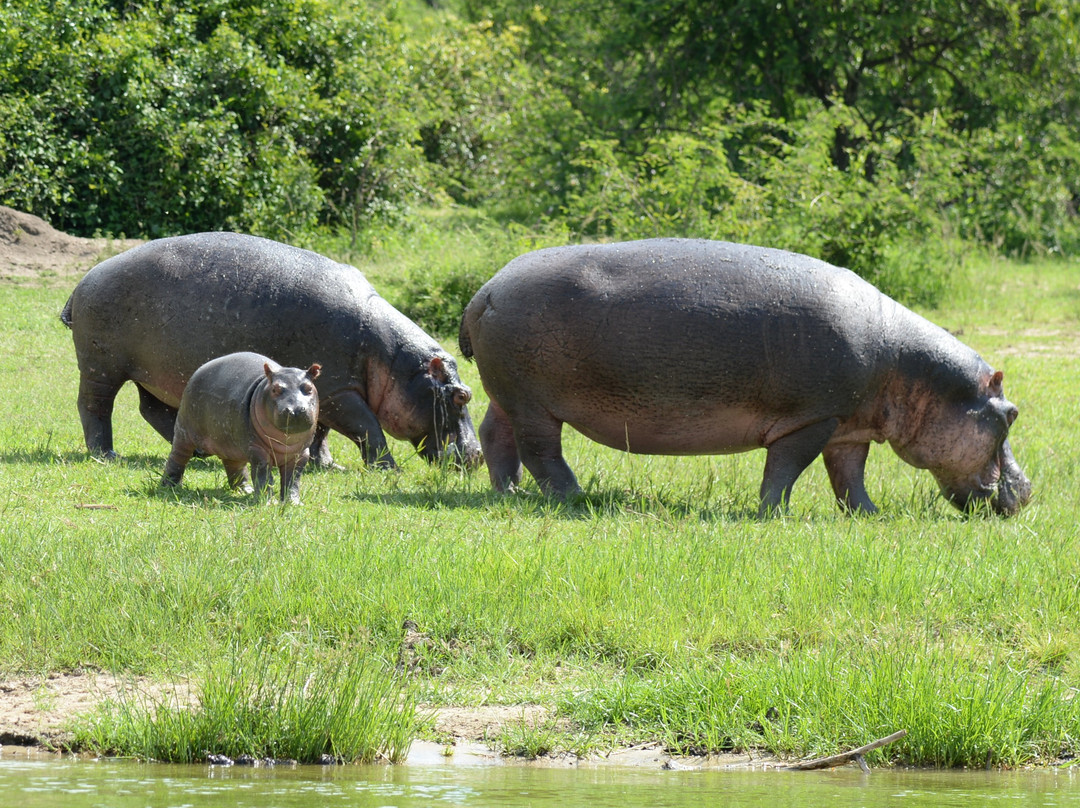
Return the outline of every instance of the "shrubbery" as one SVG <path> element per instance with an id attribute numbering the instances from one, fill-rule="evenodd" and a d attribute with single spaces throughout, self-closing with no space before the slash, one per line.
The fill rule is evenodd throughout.
<path id="1" fill-rule="evenodd" d="M 827 4 L 709 4 L 658 0 L 641 9 L 609 5 L 581 15 L 568 0 L 457 0 L 460 16 L 409 0 L 388 8 L 358 0 L 59 0 L 54 4 L 9 0 L 0 11 L 0 202 L 44 216 L 55 226 L 77 233 L 153 236 L 210 229 L 241 230 L 301 243 L 348 233 L 352 250 L 369 244 L 380 227 L 410 227 L 404 214 L 414 203 L 467 206 L 497 221 L 571 239 L 688 236 L 747 241 L 801 251 L 853 269 L 904 301 L 931 304 L 940 297 L 964 243 L 980 242 L 1019 255 L 1080 250 L 1080 140 L 1072 123 L 1080 112 L 1080 9 L 1064 0 L 917 0 L 870 15 L 865 0 L 851 0 L 843 14 Z M 457 316 L 457 303 L 501 264 L 500 246 L 481 262 L 439 255 L 437 273 L 403 278 L 408 307 L 441 327 Z"/>
<path id="2" fill-rule="evenodd" d="M 400 33 L 390 22 L 359 4 L 328 3 L 324 0 L 230 0 L 109 3 L 104 0 L 62 0 L 53 4 L 11 0 L 0 9 L 0 176 L 0 200 L 43 216 L 56 226 L 81 234 L 101 232 L 153 236 L 212 229 L 246 230 L 279 237 L 308 232 L 321 224 L 346 227 L 398 208 L 415 194 L 424 165 L 413 143 L 416 121 L 410 101 L 410 78 Z"/>

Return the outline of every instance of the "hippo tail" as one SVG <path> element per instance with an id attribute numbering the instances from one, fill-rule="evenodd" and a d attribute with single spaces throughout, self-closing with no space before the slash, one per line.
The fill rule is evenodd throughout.
<path id="1" fill-rule="evenodd" d="M 470 336 L 467 325 L 468 311 L 467 307 L 462 316 L 459 330 L 458 343 L 461 354 L 466 359 L 471 361 L 474 355 Z"/>
<path id="2" fill-rule="evenodd" d="M 59 316 L 59 318 L 64 325 L 70 329 L 72 328 L 72 295 L 67 301 Z"/>

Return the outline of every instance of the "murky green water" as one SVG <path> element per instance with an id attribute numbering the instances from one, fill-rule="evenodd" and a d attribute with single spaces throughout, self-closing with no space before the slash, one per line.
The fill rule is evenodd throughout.
<path id="1" fill-rule="evenodd" d="M 310 808 L 317 806 L 357 808 L 419 808 L 423 806 L 586 806 L 590 808 L 630 808 L 634 806 L 753 808 L 838 808 L 849 806 L 958 806 L 1080 806 L 1080 771 L 988 773 L 877 770 L 868 775 L 854 769 L 813 772 L 751 771 L 673 771 L 618 768 L 535 768 L 517 765 L 443 765 L 308 767 L 265 769 L 154 765 L 125 762 L 13 759 L 0 760 L 0 806 L 18 808 Z"/>

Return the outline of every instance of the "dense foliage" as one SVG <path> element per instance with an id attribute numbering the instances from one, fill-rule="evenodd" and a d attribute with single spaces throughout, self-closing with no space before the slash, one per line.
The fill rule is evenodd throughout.
<path id="1" fill-rule="evenodd" d="M 208 229 L 240 229 L 275 236 L 303 233 L 323 222 L 349 225 L 402 202 L 419 183 L 421 163 L 412 144 L 418 124 L 412 106 L 411 69 L 396 29 L 386 20 L 358 5 L 339 12 L 322 0 L 237 0 L 144 2 L 117 0 L 61 0 L 52 4 L 12 0 L 0 12 L 0 200 L 44 216 L 55 226 L 86 234 L 96 231 L 152 236 Z"/>
<path id="2" fill-rule="evenodd" d="M 0 203 L 31 211 L 70 231 L 153 236 L 204 229 L 232 228 L 301 241 L 320 229 L 363 234 L 379 221 L 398 222 L 413 201 L 455 202 L 509 220 L 584 237 L 697 236 L 743 240 L 796 249 L 853 268 L 904 299 L 934 302 L 962 244 L 983 243 L 1016 254 L 1080 249 L 1080 138 L 1074 125 L 1080 104 L 1080 7 L 1068 0 L 748 0 L 713 3 L 688 0 L 459 0 L 438 10 L 411 0 L 393 7 L 356 0 L 60 0 L 53 4 L 8 0 L 0 12 Z"/>

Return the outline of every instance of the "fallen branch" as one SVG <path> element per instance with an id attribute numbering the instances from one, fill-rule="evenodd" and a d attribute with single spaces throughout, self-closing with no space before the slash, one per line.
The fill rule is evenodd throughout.
<path id="1" fill-rule="evenodd" d="M 812 770 L 829 768 L 845 764 L 856 759 L 865 772 L 869 770 L 862 757 L 865 753 L 894 742 L 906 736 L 907 730 L 901 730 L 888 736 L 879 739 L 859 748 L 840 754 L 794 764 L 784 767 L 790 770 Z"/>

